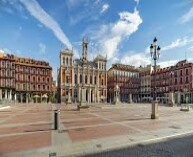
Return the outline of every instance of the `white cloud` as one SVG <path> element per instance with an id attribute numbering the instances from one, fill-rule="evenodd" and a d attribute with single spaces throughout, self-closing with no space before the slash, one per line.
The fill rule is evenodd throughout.
<path id="1" fill-rule="evenodd" d="M 160 62 L 157 64 L 160 65 L 161 68 L 163 68 L 175 65 L 179 60 L 170 60 L 166 61 Z"/>
<path id="2" fill-rule="evenodd" d="M 139 4 L 139 0 L 134 0 L 137 4 L 138 5 Z"/>
<path id="3" fill-rule="evenodd" d="M 72 46 L 69 40 L 63 31 L 58 23 L 48 14 L 46 12 L 38 3 L 36 0 L 20 0 L 23 4 L 33 17 L 34 17 L 45 26 L 51 30 L 58 39 L 59 40 L 70 49 L 72 48 Z"/>
<path id="4" fill-rule="evenodd" d="M 193 38 L 187 37 L 188 36 L 185 37 L 176 39 L 176 40 L 172 42 L 168 45 L 163 47 L 162 50 L 163 51 L 169 50 L 172 49 L 181 47 L 185 46 L 190 43 L 193 42 Z"/>
<path id="5" fill-rule="evenodd" d="M 151 64 L 151 60 L 150 55 L 148 55 L 145 53 L 134 53 L 136 54 L 132 54 L 128 55 L 129 54 L 124 55 L 120 61 L 121 63 L 131 65 L 136 67 L 143 66 L 147 66 L 145 65 Z"/>
<path id="6" fill-rule="evenodd" d="M 112 58 L 116 57 L 119 47 L 119 46 L 125 38 L 127 38 L 132 34 L 137 31 L 139 26 L 142 22 L 142 20 L 140 16 L 138 11 L 135 9 L 133 13 L 127 12 L 126 11 L 122 12 L 119 13 L 119 20 L 117 20 L 117 22 L 104 25 L 100 26 L 100 28 L 95 28 L 94 27 L 95 31 L 90 31 L 91 37 L 99 46 L 98 49 L 100 53 L 106 54 L 107 52 L 108 59 L 112 59 Z"/>
<path id="7" fill-rule="evenodd" d="M 193 19 L 193 7 L 191 8 L 190 9 L 190 10 L 180 18 L 180 22 L 182 23 L 186 23 Z"/>
<path id="8" fill-rule="evenodd" d="M 39 43 L 39 52 L 41 53 L 45 53 L 46 47 L 46 45 L 42 43 Z"/>
<path id="9" fill-rule="evenodd" d="M 105 3 L 105 5 L 104 3 L 100 12 L 101 13 L 102 13 L 106 12 L 109 8 L 109 4 Z"/>

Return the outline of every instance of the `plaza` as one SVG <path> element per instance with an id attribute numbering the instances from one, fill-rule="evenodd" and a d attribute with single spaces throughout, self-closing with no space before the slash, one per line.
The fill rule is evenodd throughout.
<path id="1" fill-rule="evenodd" d="M 59 157 L 68 156 L 91 156 L 96 153 L 107 151 L 111 152 L 116 149 L 123 148 L 139 144 L 158 142 L 161 140 L 168 140 L 180 136 L 193 133 L 193 126 L 191 124 L 193 116 L 192 112 L 184 112 L 180 111 L 180 107 L 168 107 L 161 105 L 159 107 L 159 119 L 153 120 L 150 118 L 151 112 L 151 104 L 142 104 L 137 103 L 133 104 L 119 104 L 115 105 L 103 104 L 98 104 L 90 105 L 90 108 L 78 111 L 76 104 L 69 105 L 57 104 L 20 104 L 10 105 L 10 107 L 5 107 L 0 109 L 0 157 L 22 157 L 27 156 L 32 157 L 42 157 L 55 156 Z M 59 129 L 54 131 L 54 110 L 60 109 L 59 122 Z"/>

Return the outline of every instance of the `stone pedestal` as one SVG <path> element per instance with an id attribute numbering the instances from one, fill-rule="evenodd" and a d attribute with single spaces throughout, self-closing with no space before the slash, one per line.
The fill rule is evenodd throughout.
<path id="1" fill-rule="evenodd" d="M 84 88 L 80 89 L 82 90 L 81 93 L 81 99 L 80 103 L 77 107 L 78 110 L 83 109 L 89 108 L 88 104 L 87 106 L 86 97 L 86 89 Z"/>
<path id="2" fill-rule="evenodd" d="M 129 96 L 129 100 L 128 103 L 133 103 L 132 98 L 132 94 L 130 92 Z"/>
<path id="3" fill-rule="evenodd" d="M 174 106 L 174 100 L 173 93 L 171 91 L 169 94 L 169 100 L 168 104 L 172 106 Z"/>
<path id="4" fill-rule="evenodd" d="M 67 102 L 67 106 L 68 104 L 72 104 L 71 97 L 71 95 L 69 91 L 68 93 Z"/>
<path id="5" fill-rule="evenodd" d="M 116 104 L 114 105 L 118 104 L 119 100 L 118 95 L 117 97 L 117 93 L 114 97 L 114 101 L 113 104 Z"/>
<path id="6" fill-rule="evenodd" d="M 159 118 L 158 109 L 158 101 L 154 100 L 152 102 L 152 108 L 151 119 L 158 119 Z"/>

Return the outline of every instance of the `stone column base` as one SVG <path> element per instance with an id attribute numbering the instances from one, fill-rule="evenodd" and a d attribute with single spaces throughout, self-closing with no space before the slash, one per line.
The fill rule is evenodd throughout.
<path id="1" fill-rule="evenodd" d="M 152 110 L 151 119 L 158 119 L 159 118 L 158 109 L 158 102 L 156 101 L 152 101 Z"/>

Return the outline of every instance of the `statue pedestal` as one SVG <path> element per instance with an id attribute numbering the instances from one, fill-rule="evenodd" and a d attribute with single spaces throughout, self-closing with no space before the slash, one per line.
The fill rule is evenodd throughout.
<path id="1" fill-rule="evenodd" d="M 132 94 L 130 92 L 129 96 L 129 100 L 128 103 L 133 103 L 132 98 Z"/>
<path id="2" fill-rule="evenodd" d="M 80 103 L 77 107 L 78 110 L 82 109 L 86 109 L 89 108 L 89 107 L 86 101 L 86 89 L 84 88 L 80 89 L 82 90 L 81 93 L 81 99 Z"/>
<path id="3" fill-rule="evenodd" d="M 67 105 L 70 104 L 72 104 L 70 92 L 68 92 Z"/>
<path id="4" fill-rule="evenodd" d="M 151 119 L 158 119 L 159 118 L 158 109 L 158 102 L 155 100 L 153 100 L 152 103 L 152 110 Z"/>

